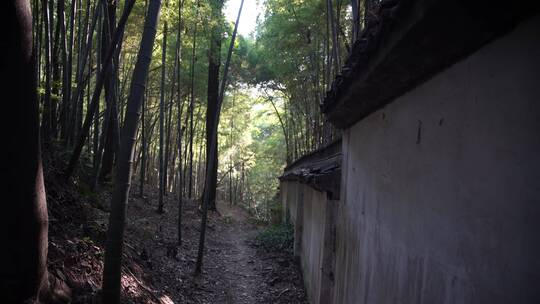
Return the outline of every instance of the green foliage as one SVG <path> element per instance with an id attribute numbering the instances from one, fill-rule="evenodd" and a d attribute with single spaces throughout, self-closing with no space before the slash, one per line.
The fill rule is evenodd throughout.
<path id="1" fill-rule="evenodd" d="M 259 231 L 255 237 L 253 242 L 255 246 L 261 247 L 269 251 L 284 251 L 293 254 L 294 238 L 294 227 L 289 224 L 282 224 L 278 225 L 270 226 Z"/>
<path id="2" fill-rule="evenodd" d="M 257 220 L 268 222 L 279 213 L 280 204 L 276 198 L 279 176 L 287 162 L 302 153 L 290 154 L 297 150 L 305 151 L 313 147 L 323 133 L 307 132 L 322 123 L 318 111 L 319 93 L 324 88 L 325 40 L 328 34 L 326 28 L 326 8 L 324 0 L 264 0 L 265 11 L 261 14 L 256 32 L 248 37 L 238 35 L 234 46 L 218 135 L 218 186 L 219 196 L 249 209 Z M 222 11 L 224 0 L 170 0 L 163 3 L 145 91 L 145 110 L 144 119 L 146 148 L 142 149 L 142 128 L 138 132 L 133 176 L 140 177 L 143 150 L 146 154 L 145 180 L 150 184 L 158 181 L 158 122 L 160 96 L 165 95 L 167 122 L 171 122 L 166 131 L 172 150 L 169 156 L 170 177 L 182 171 L 184 184 L 188 178 L 187 144 L 191 135 L 193 140 L 193 183 L 196 196 L 200 196 L 204 182 L 204 171 L 206 155 L 205 123 L 207 102 L 208 52 L 213 29 L 221 33 L 221 79 L 234 24 L 225 18 Z M 117 83 L 120 130 L 123 123 L 132 74 L 141 39 L 148 1 L 137 1 L 127 22 L 118 61 Z M 105 94 L 101 93 L 97 125 L 93 126 L 78 172 L 90 184 L 93 180 L 96 148 L 101 144 L 106 110 Z M 101 34 L 103 22 L 99 21 L 94 32 L 90 60 L 83 75 L 89 75 L 88 88 L 84 88 L 82 110 L 76 120 L 79 125 L 88 110 L 89 97 L 94 90 L 100 57 Z M 167 23 L 167 48 L 165 64 L 166 76 L 163 93 L 161 89 L 162 41 L 165 37 L 165 23 Z M 62 95 L 52 94 L 53 101 L 57 102 L 57 119 L 61 124 Z M 189 133 L 190 128 L 188 107 L 193 89 L 193 134 Z M 39 95 L 44 95 L 43 75 L 40 75 Z M 80 11 L 80 17 L 92 12 L 83 5 Z M 116 12 L 118 17 L 126 2 L 120 1 Z M 73 73 L 71 83 L 75 92 L 78 80 Z M 75 39 L 75 52 L 80 52 L 79 40 Z M 82 189 L 86 196 L 92 196 L 90 189 Z M 64 78 L 60 77 L 60 82 L 54 84 L 61 89 Z M 176 63 L 177 45 L 180 52 L 180 60 Z M 77 71 L 78 63 L 74 60 L 72 70 Z M 44 64 L 43 49 L 40 61 Z M 344 26 L 345 35 L 350 31 Z M 348 6 L 343 3 L 342 12 Z M 254 14 L 245 10 L 242 14 Z M 183 153 L 179 160 L 177 152 Z M 177 146 L 181 138 L 182 147 Z M 180 104 L 181 110 L 175 107 Z"/>
<path id="3" fill-rule="evenodd" d="M 239 35 L 236 40 L 232 57 L 226 94 L 220 121 L 219 134 L 219 157 L 218 178 L 223 181 L 217 188 L 223 194 L 229 193 L 230 178 L 236 187 L 236 203 L 250 209 L 257 218 L 266 221 L 270 218 L 269 207 L 277 190 L 279 176 L 285 163 L 286 150 L 283 133 L 273 109 L 269 103 L 262 98 L 260 90 L 254 87 L 257 74 L 269 74 L 268 65 L 259 64 L 258 60 L 263 58 L 259 53 L 258 42 L 252 37 L 244 37 Z M 177 91 L 172 88 L 179 86 L 180 99 L 184 104 L 182 117 L 183 145 L 187 143 L 188 131 L 187 116 L 193 77 L 194 104 L 194 158 L 196 170 L 204 165 L 205 155 L 205 118 L 207 101 L 208 51 L 213 28 L 217 28 L 222 35 L 221 54 L 221 62 L 224 63 L 234 26 L 232 22 L 225 20 L 222 11 L 223 1 L 183 0 L 182 10 L 179 10 L 181 1 L 164 1 L 161 11 L 148 79 L 145 122 L 148 129 L 144 131 L 150 138 L 148 144 L 150 157 L 154 156 L 158 148 L 156 120 L 158 116 L 160 95 L 162 40 L 164 36 L 164 25 L 167 21 L 166 77 L 164 92 L 166 100 L 176 102 Z M 131 74 L 139 46 L 147 4 L 143 1 L 137 1 L 126 27 L 120 59 L 119 76 L 122 87 L 120 99 L 126 101 Z M 178 29 L 180 29 L 180 67 L 174 72 Z M 172 133 L 176 132 L 177 110 L 172 107 Z M 149 180 L 155 181 L 156 168 L 149 168 Z M 179 73 L 180 84 L 175 83 L 175 72 Z M 197 183 L 201 183 L 197 172 L 193 172 Z M 101 109 L 105 108 L 104 98 L 101 99 Z M 99 46 L 96 34 L 94 44 Z M 193 64 L 193 76 L 191 72 Z"/>
<path id="4" fill-rule="evenodd" d="M 238 197 L 237 203 L 249 209 L 258 220 L 268 222 L 272 217 L 271 208 L 275 203 L 275 197 L 278 187 L 278 177 L 281 173 L 285 164 L 286 151 L 284 137 L 277 118 L 271 105 L 263 98 L 256 95 L 261 92 L 244 87 L 240 87 L 233 90 L 225 101 L 220 123 L 219 152 L 220 157 L 219 170 L 221 176 L 229 175 L 227 180 L 239 181 L 243 175 L 246 180 L 242 188 L 243 195 Z M 229 183 L 223 183 L 220 188 L 223 193 L 227 193 L 230 186 Z"/>

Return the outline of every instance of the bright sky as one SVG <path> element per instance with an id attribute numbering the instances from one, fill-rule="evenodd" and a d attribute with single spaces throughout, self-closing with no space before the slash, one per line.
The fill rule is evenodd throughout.
<path id="1" fill-rule="evenodd" d="M 240 35 L 247 36 L 255 30 L 257 17 L 261 13 L 262 16 L 263 6 L 258 2 L 263 2 L 259 0 L 244 0 L 244 3 L 241 16 L 240 18 L 238 31 Z M 241 0 L 228 0 L 225 5 L 225 16 L 229 21 L 234 23 L 236 20 Z"/>

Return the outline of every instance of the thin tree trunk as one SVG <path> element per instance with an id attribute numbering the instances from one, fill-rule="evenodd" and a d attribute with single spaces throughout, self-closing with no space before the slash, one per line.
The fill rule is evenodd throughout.
<path id="1" fill-rule="evenodd" d="M 67 61 L 64 68 L 65 68 L 64 73 L 65 73 L 64 80 L 65 81 L 63 93 L 63 102 L 67 103 L 71 101 L 71 87 L 72 77 L 73 55 L 73 47 L 75 35 L 75 18 L 77 11 L 77 1 L 71 1 L 71 10 L 68 27 L 69 35 L 66 32 L 67 52 Z M 76 136 L 76 126 L 75 122 L 77 111 L 77 104 L 71 104 L 71 110 L 69 122 L 68 137 L 68 143 L 71 144 Z"/>
<path id="2" fill-rule="evenodd" d="M 62 30 L 61 22 L 63 22 L 63 4 L 64 0 L 57 0 L 57 13 L 56 28 L 54 36 L 54 45 L 52 55 L 52 73 L 53 81 L 52 85 L 51 112 L 50 138 L 56 139 L 58 133 L 57 130 L 58 126 L 57 115 L 58 99 L 59 101 L 60 92 L 61 72 L 59 56 L 61 39 L 62 39 Z"/>
<path id="3" fill-rule="evenodd" d="M 199 147 L 199 150 L 197 154 L 196 167 L 196 173 L 195 186 L 196 184 L 195 193 L 195 197 L 199 197 L 202 190 L 204 190 L 205 189 L 200 189 L 204 187 L 204 179 L 201 186 L 202 175 L 206 173 L 202 169 L 201 170 L 203 161 L 202 162 L 203 156 L 203 141 L 202 134 L 199 134 L 198 138 L 197 136 L 197 141 L 195 145 Z M 197 116 L 197 125 L 199 121 L 199 116 Z"/>
<path id="4" fill-rule="evenodd" d="M 167 196 L 169 192 L 170 176 L 169 172 L 170 166 L 169 162 L 170 160 L 170 145 L 172 128 L 171 124 L 172 120 L 172 114 L 173 104 L 172 100 L 173 98 L 174 92 L 172 92 L 174 89 L 176 74 L 175 76 L 177 67 L 175 67 L 175 71 L 173 73 L 173 80 L 171 83 L 171 89 L 172 87 L 171 93 L 170 100 L 167 105 L 167 113 L 166 132 L 164 156 L 164 195 Z"/>
<path id="5" fill-rule="evenodd" d="M 35 12 L 33 16 L 36 21 L 37 26 L 37 30 L 35 30 L 35 42 L 34 46 L 36 54 L 36 72 L 37 86 L 39 87 L 41 83 L 41 76 L 42 72 L 41 68 L 42 47 L 43 25 L 43 21 L 42 14 L 38 13 L 40 12 L 39 8 L 41 2 L 38 0 L 34 0 L 35 8 L 34 6 Z M 38 94 L 38 103 L 40 98 Z"/>
<path id="6" fill-rule="evenodd" d="M 95 112 L 104 83 L 106 72 L 110 67 L 115 48 L 125 28 L 125 24 L 136 0 L 131 0 L 124 6 L 124 11 L 120 19 L 107 54 L 104 64 L 96 80 L 96 85 L 85 119 L 79 139 L 74 149 L 67 168 L 64 174 L 65 178 L 69 179 L 73 173 L 76 167 L 84 145 L 86 141 Z"/>
<path id="7" fill-rule="evenodd" d="M 93 125 L 93 166 L 94 172 L 97 172 L 98 162 L 99 162 L 98 157 L 100 132 L 99 125 L 99 118 L 100 106 L 99 101 L 96 105 L 96 111 L 99 115 L 95 115 Z"/>
<path id="8" fill-rule="evenodd" d="M 189 179 L 188 190 L 188 198 L 192 200 L 193 178 L 193 135 L 194 137 L 193 128 L 193 123 L 194 101 L 194 82 L 195 56 L 196 44 L 197 30 L 197 24 L 200 4 L 198 0 L 196 8 L 195 19 L 193 34 L 193 42 L 191 66 L 191 76 L 190 98 L 189 115 L 190 119 L 189 124 L 189 171 L 188 175 Z"/>
<path id="9" fill-rule="evenodd" d="M 82 42 L 82 40 L 85 35 L 84 33 L 86 30 L 82 25 L 82 13 L 76 13 L 77 24 L 76 26 L 77 30 L 76 34 L 74 34 L 77 39 L 73 43 L 77 45 L 72 48 L 74 48 L 73 52 L 76 52 L 76 67 L 75 72 L 76 74 L 80 66 L 81 54 L 80 50 Z M 75 138 L 78 133 L 80 133 L 80 129 L 82 122 L 84 103 L 84 98 L 81 98 L 80 102 L 76 104 L 76 115 L 74 121 L 74 130 Z M 82 10 L 82 0 L 77 0 L 77 5 L 76 10 Z M 87 88 L 86 82 L 82 81 L 84 82 L 83 88 Z M 70 86 L 70 94 L 72 95 L 71 91 L 72 89 Z M 83 95 L 84 97 L 84 90 Z"/>
<path id="10" fill-rule="evenodd" d="M 177 149 L 173 151 L 172 163 L 169 167 L 169 157 L 171 145 L 172 125 L 172 117 L 174 101 L 175 93 L 177 93 L 178 100 L 180 100 L 180 90 L 175 91 L 177 81 L 180 86 L 180 80 L 177 76 L 179 73 L 180 68 L 179 67 L 180 60 L 178 57 L 180 54 L 180 33 L 178 28 L 176 36 L 176 42 L 174 60 L 173 76 L 172 77 L 170 97 L 169 104 L 169 112 L 167 126 L 167 140 L 165 146 L 165 160 L 166 176 L 173 180 L 173 189 L 176 189 L 175 184 L 176 174 L 174 174 L 174 170 L 176 161 L 176 157 Z M 165 195 L 169 190 L 170 186 L 167 186 L 171 183 L 168 182 L 166 177 L 165 182 L 165 189 L 167 189 Z M 178 144 L 178 135 L 181 131 L 177 125 L 177 135 L 175 139 L 176 144 Z M 183 4 L 179 3 L 179 7 Z M 180 22 L 177 26 L 180 27 Z"/>
<path id="11" fill-rule="evenodd" d="M 42 11 L 44 24 L 45 38 L 44 45 L 45 51 L 45 82 L 44 109 L 41 126 L 42 138 L 45 144 L 49 143 L 50 137 L 50 132 L 52 121 L 51 90 L 51 76 L 52 72 L 51 67 L 51 42 L 52 38 L 50 34 L 52 25 L 50 22 L 51 18 L 50 15 L 49 4 L 47 0 L 42 0 Z"/>
<path id="12" fill-rule="evenodd" d="M 150 183 L 154 183 L 154 179 L 153 170 L 150 170 L 150 168 L 155 168 L 155 149 L 151 149 L 153 135 L 155 127 L 157 123 L 158 119 L 152 119 L 152 117 L 148 118 L 148 119 L 150 123 L 151 122 L 149 129 L 147 133 L 146 139 L 147 143 L 146 148 L 147 157 L 146 180 Z M 145 115 L 151 114 L 148 111 L 148 106 L 146 106 L 147 110 Z M 146 102 L 150 101 L 149 100 L 148 98 Z"/>
<path id="13" fill-rule="evenodd" d="M 164 182 L 165 195 L 169 195 L 168 194 L 170 187 L 170 179 L 172 178 L 174 184 L 174 178 L 176 175 L 170 173 L 171 169 L 174 171 L 175 160 L 176 156 L 176 148 L 174 151 L 172 160 L 172 164 L 169 164 L 170 158 L 171 141 L 172 127 L 172 120 L 173 108 L 175 93 L 176 83 L 179 79 L 177 77 L 179 70 L 179 43 L 180 43 L 178 31 L 177 32 L 176 42 L 175 49 L 175 54 L 173 66 L 173 73 L 172 77 L 171 86 L 170 96 L 168 105 L 167 130 L 166 134 L 167 134 L 165 145 Z M 176 93 L 179 94 L 179 90 Z"/>
<path id="14" fill-rule="evenodd" d="M 113 192 L 107 237 L 104 263 L 102 296 L 103 302 L 109 304 L 120 303 L 121 275 L 121 267 L 125 218 L 131 180 L 133 153 L 136 133 L 140 115 L 142 101 L 156 33 L 156 26 L 158 22 L 161 0 L 150 0 L 148 11 L 146 15 L 142 39 L 132 79 L 126 114 L 121 137 L 121 143 L 117 165 L 115 184 Z"/>
<path id="15" fill-rule="evenodd" d="M 233 204 L 233 170 L 234 166 L 233 155 L 231 154 L 229 162 L 229 201 L 231 207 Z M 234 117 L 231 117 L 230 128 L 230 140 L 229 145 L 232 147 L 234 140 Z M 234 104 L 235 100 L 233 97 L 230 111 L 234 113 Z"/>
<path id="16" fill-rule="evenodd" d="M 237 174 L 234 183 L 234 189 L 233 193 L 234 197 L 233 202 L 234 205 L 238 205 L 238 190 L 240 175 Z"/>
<path id="17" fill-rule="evenodd" d="M 146 109 L 148 101 L 148 94 L 147 83 L 145 93 L 143 98 L 141 123 L 142 125 L 141 133 L 142 139 L 141 146 L 141 160 L 140 171 L 141 169 L 139 192 L 139 196 L 142 197 L 144 196 L 144 186 L 146 174 L 146 160 L 147 156 L 146 129 Z"/>
<path id="18" fill-rule="evenodd" d="M 183 152 L 184 158 L 184 164 L 182 173 L 183 187 L 183 195 L 187 193 L 185 189 L 186 189 L 188 185 L 187 186 L 188 177 L 186 177 L 188 166 L 189 153 L 188 148 L 189 146 L 187 142 L 184 145 L 184 154 Z M 189 114 L 189 104 L 188 106 L 188 112 L 185 118 L 184 124 L 184 128 L 187 128 L 189 124 L 190 115 Z"/>
<path id="19" fill-rule="evenodd" d="M 217 142 L 215 139 L 217 136 L 220 112 L 221 107 L 224 97 L 225 88 L 227 83 L 227 76 L 235 40 L 244 0 L 242 0 L 239 9 L 227 56 L 227 59 L 224 68 L 223 78 L 221 84 L 220 93 L 218 99 L 217 109 L 216 114 L 213 118 L 213 125 L 215 128 L 211 131 L 214 133 L 209 144 L 210 148 L 209 150 L 212 155 L 213 156 L 208 157 L 210 163 L 207 165 L 206 176 L 207 176 L 204 188 L 208 191 L 210 186 L 210 181 L 213 173 L 214 159 L 213 155 L 217 153 Z M 195 271 L 196 275 L 201 273 L 203 260 L 206 226 L 209 201 L 210 196 L 205 194 L 203 200 L 201 225 L 198 251 Z"/>
<path id="20" fill-rule="evenodd" d="M 164 124 L 165 92 L 166 70 L 166 59 L 167 37 L 167 23 L 165 20 L 163 27 L 162 53 L 161 72 L 160 97 L 160 102 L 159 109 L 160 107 L 159 126 L 160 130 L 159 137 L 159 190 L 158 209 L 158 213 L 163 213 L 164 197 L 165 172 L 166 170 L 164 162 Z"/>
<path id="21" fill-rule="evenodd" d="M 62 139 L 67 143 L 69 123 L 70 118 L 69 116 L 70 104 L 75 107 L 83 97 L 84 88 L 84 84 L 81 79 L 91 52 L 94 32 L 96 25 L 99 20 L 101 4 L 104 0 L 99 0 L 94 9 L 92 20 L 85 44 L 82 53 L 84 53 L 80 57 L 80 63 L 76 77 L 77 86 L 75 90 L 75 94 L 72 95 L 72 100 L 67 100 L 63 97 L 63 104 L 60 116 L 61 121 L 63 125 L 61 132 Z M 64 39 L 63 47 L 64 61 L 64 70 L 67 69 L 67 47 Z M 102 57 L 99 51 L 97 55 L 98 57 L 97 63 L 98 69 L 98 75 L 100 74 L 101 70 L 100 66 Z M 67 83 L 67 75 L 65 72 L 63 81 Z M 101 41 L 98 33 L 98 44 L 101 44 Z M 102 23 L 100 22 L 100 28 L 102 27 Z M 82 129 L 77 132 L 82 133 Z M 101 30 L 97 32 L 101 34 Z M 64 35 L 65 33 L 65 26 L 64 28 Z M 96 78 L 96 84 L 98 82 Z M 79 113 L 80 116 L 82 113 Z"/>
<path id="22" fill-rule="evenodd" d="M 181 122 L 184 102 L 182 102 L 181 91 L 180 73 L 181 61 L 181 52 L 182 48 L 181 41 L 182 19 L 182 11 L 184 0 L 181 0 L 178 9 L 178 24 L 176 41 L 177 40 L 176 56 L 177 60 L 176 64 L 178 69 L 177 76 L 177 121 L 178 143 L 177 149 L 178 151 L 178 171 L 177 184 L 179 188 L 178 191 L 178 210 L 177 243 L 179 247 L 182 243 L 182 221 L 183 187 L 182 155 L 182 141 L 183 131 Z"/>
<path id="23" fill-rule="evenodd" d="M 110 130 L 109 125 L 112 120 L 110 116 L 113 115 L 111 110 L 113 109 L 109 106 L 106 106 L 103 117 L 102 126 L 102 132 L 99 138 L 99 145 L 97 150 L 97 154 L 96 158 L 97 160 L 94 167 L 94 174 L 92 188 L 96 189 L 102 176 L 101 171 L 105 147 L 108 143 L 104 142 L 109 138 L 106 133 Z M 99 107 L 99 100 L 96 105 Z M 94 115 L 99 117 L 99 112 L 97 111 L 98 115 Z M 99 119 L 97 122 L 99 123 Z"/>
<path id="24" fill-rule="evenodd" d="M 103 136 L 105 136 L 105 142 L 102 159 L 101 167 L 99 167 L 99 179 L 103 182 L 110 180 L 114 163 L 114 159 L 117 151 L 119 134 L 118 111 L 118 107 L 117 102 L 118 98 L 116 90 L 118 63 L 118 54 L 121 48 L 122 39 L 120 39 L 113 58 L 111 67 L 108 71 L 104 84 L 106 104 L 107 110 L 109 114 L 106 118 L 108 120 L 106 129 L 103 129 Z M 109 1 L 105 6 L 104 34 L 103 37 L 104 43 L 101 50 L 104 54 L 110 44 L 112 34 L 115 30 L 116 22 L 116 1 Z"/>
<path id="25" fill-rule="evenodd" d="M 286 160 L 287 164 L 289 164 L 293 161 L 290 158 L 290 151 L 288 134 L 286 126 L 274 102 L 272 97 L 271 96 L 267 99 L 271 104 L 278 119 L 282 128 L 286 145 Z"/>
<path id="26" fill-rule="evenodd" d="M 334 11 L 333 7 L 332 0 L 327 0 L 327 12 L 328 22 L 331 30 L 332 42 L 332 58 L 334 69 L 334 77 L 339 71 L 340 64 L 339 59 L 339 52 L 337 34 L 336 24 L 334 20 Z"/>

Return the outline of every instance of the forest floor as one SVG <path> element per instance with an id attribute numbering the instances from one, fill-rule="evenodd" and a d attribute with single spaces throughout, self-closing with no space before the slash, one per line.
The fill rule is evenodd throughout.
<path id="1" fill-rule="evenodd" d="M 238 207 L 218 203 L 218 212 L 209 212 L 205 253 L 202 274 L 194 276 L 200 226 L 200 214 L 197 203 L 193 201 L 184 202 L 182 230 L 183 235 L 182 246 L 177 246 L 177 200 L 172 194 L 166 197 L 164 214 L 157 214 L 157 193 L 150 188 L 142 199 L 132 194 L 129 202 L 125 240 L 122 282 L 123 303 L 307 303 L 299 266 L 289 252 L 264 249 L 255 245 L 254 238 L 261 227 L 257 226 L 246 211 Z M 49 272 L 65 282 L 73 291 L 73 303 L 98 303 L 103 263 L 105 233 L 108 217 L 105 206 L 110 200 L 108 193 L 83 196 L 71 193 L 58 185 L 48 185 L 50 219 Z"/>

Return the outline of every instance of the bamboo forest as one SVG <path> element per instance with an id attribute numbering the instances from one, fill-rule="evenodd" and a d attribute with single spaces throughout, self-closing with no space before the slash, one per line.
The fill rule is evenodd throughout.
<path id="1" fill-rule="evenodd" d="M 223 215 L 219 204 L 239 207 L 255 224 L 276 223 L 280 216 L 278 177 L 288 163 L 332 140 L 337 133 L 323 118 L 318 109 L 321 99 L 349 45 L 352 37 L 350 5 L 340 2 L 271 0 L 267 1 L 179 0 L 120 1 L 114 0 L 37 0 L 33 1 L 8 1 L 7 6 L 24 5 L 31 11 L 32 44 L 34 48 L 40 137 L 49 215 L 49 254 L 59 258 L 57 266 L 81 262 L 66 248 L 53 248 L 57 237 L 71 243 L 74 237 L 85 246 L 98 246 L 96 255 L 104 254 L 104 261 L 88 259 L 89 272 L 101 272 L 92 288 L 101 289 L 104 303 L 118 301 L 121 293 L 126 293 L 125 270 L 121 270 L 121 257 L 130 247 L 123 247 L 126 222 L 142 220 L 143 215 L 124 214 L 133 199 L 158 213 L 146 225 L 170 226 L 160 241 L 175 248 L 182 245 L 190 231 L 183 233 L 184 217 L 201 217 L 201 227 L 194 226 L 200 236 L 174 251 L 196 260 L 193 266 L 182 265 L 178 275 L 197 273 L 204 269 L 203 254 L 208 217 Z M 134 277 L 142 301 L 153 301 L 162 292 Z M 109 213 L 103 227 L 92 227 L 91 212 Z M 75 228 L 55 227 L 57 222 L 72 221 L 83 225 L 83 231 L 68 231 Z M 155 254 L 157 243 L 148 247 L 135 248 L 133 254 Z M 179 294 L 175 299 L 189 302 L 189 295 Z M 86 288 L 69 283 L 74 292 Z M 192 258 L 186 250 L 198 250 L 198 255 Z M 88 301 L 74 293 L 75 302 Z M 327 9 L 331 10 L 332 16 L 327 19 Z M 244 17 L 250 23 L 242 27 Z M 94 239 L 93 233 L 104 234 Z"/>
<path id="2" fill-rule="evenodd" d="M 389 0 L 3 0 L 1 5 L 0 88 L 3 93 L 2 128 L 2 182 L 0 303 L 449 303 L 538 303 L 538 269 L 532 232 L 539 228 L 524 214 L 538 214 L 529 203 L 538 200 L 538 176 L 537 105 L 527 103 L 539 94 L 533 80 L 538 78 L 538 4 L 522 2 L 500 4 L 482 1 Z M 512 261 L 529 261 L 527 267 Z"/>

